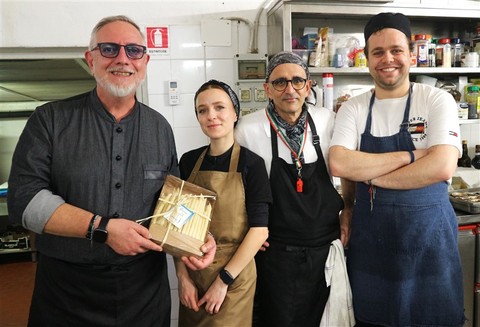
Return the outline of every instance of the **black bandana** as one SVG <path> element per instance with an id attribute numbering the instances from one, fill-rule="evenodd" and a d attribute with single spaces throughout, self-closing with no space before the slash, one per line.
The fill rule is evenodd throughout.
<path id="1" fill-rule="evenodd" d="M 274 123 L 280 131 L 281 130 L 286 137 L 286 141 L 292 150 L 296 152 L 299 156 L 300 162 L 304 163 L 304 157 L 303 153 L 298 153 L 301 148 L 304 136 L 306 125 L 307 110 L 307 106 L 305 103 L 302 108 L 302 112 L 299 119 L 297 123 L 293 126 L 289 124 L 282 118 L 278 114 L 275 109 L 272 101 L 271 100 L 267 106 L 267 110 Z M 295 156 L 292 154 L 292 159 L 295 163 L 296 159 Z"/>

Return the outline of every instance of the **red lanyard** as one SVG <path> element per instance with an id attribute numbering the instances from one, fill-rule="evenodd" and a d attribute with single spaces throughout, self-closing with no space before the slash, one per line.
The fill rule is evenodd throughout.
<path id="1" fill-rule="evenodd" d="M 271 125 L 279 137 L 285 145 L 288 148 L 295 159 L 294 163 L 296 167 L 297 171 L 296 189 L 298 193 L 303 193 L 303 182 L 301 172 L 302 168 L 302 164 L 300 158 L 300 156 L 303 151 L 306 142 L 308 125 L 308 119 L 306 119 L 305 127 L 304 132 L 304 137 L 298 153 L 295 152 L 286 141 L 286 137 L 282 131 L 282 130 L 278 128 L 274 121 L 270 116 L 267 109 L 265 111 L 268 119 Z"/>

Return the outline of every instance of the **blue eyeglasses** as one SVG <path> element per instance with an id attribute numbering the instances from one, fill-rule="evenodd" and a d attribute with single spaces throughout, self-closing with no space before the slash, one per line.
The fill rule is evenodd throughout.
<path id="1" fill-rule="evenodd" d="M 114 58 L 118 56 L 121 47 L 125 47 L 125 52 L 128 58 L 133 59 L 141 59 L 146 52 L 146 47 L 141 45 L 133 44 L 122 45 L 115 43 L 98 43 L 96 47 L 90 51 L 99 50 L 102 57 L 110 58 Z"/>

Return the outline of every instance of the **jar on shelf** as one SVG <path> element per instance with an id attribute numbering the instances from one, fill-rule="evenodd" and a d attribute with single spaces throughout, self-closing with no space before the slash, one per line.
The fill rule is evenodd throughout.
<path id="1" fill-rule="evenodd" d="M 479 87 L 476 85 L 472 85 L 467 87 L 467 93 L 465 96 L 466 101 L 468 104 L 468 119 L 477 119 L 478 117 L 478 113 L 479 105 L 478 107 L 479 97 Z"/>
<path id="2" fill-rule="evenodd" d="M 415 47 L 417 60 L 417 67 L 429 67 L 429 62 L 428 58 L 429 50 L 429 42 L 428 42 L 426 34 L 419 34 L 415 35 Z"/>
<path id="3" fill-rule="evenodd" d="M 462 61 L 462 55 L 464 51 L 463 48 L 464 47 L 462 43 L 461 42 L 460 38 L 453 38 L 451 39 L 452 49 L 452 61 L 451 66 L 454 67 L 461 67 Z"/>
<path id="4" fill-rule="evenodd" d="M 436 48 L 436 67 L 451 67 L 451 50 L 450 39 L 448 38 L 441 38 L 440 40 L 439 38 Z"/>
<path id="5" fill-rule="evenodd" d="M 438 67 L 442 67 L 447 68 L 451 67 L 451 49 L 450 38 L 442 38 L 438 40 L 438 42 L 436 50 L 436 66 Z"/>

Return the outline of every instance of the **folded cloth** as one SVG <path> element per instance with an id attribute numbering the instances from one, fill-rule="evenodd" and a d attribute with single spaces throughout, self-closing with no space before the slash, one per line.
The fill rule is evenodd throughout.
<path id="1" fill-rule="evenodd" d="M 329 254 L 325 266 L 325 276 L 327 287 L 331 286 L 329 298 L 326 304 L 320 325 L 320 327 L 334 327 L 332 326 L 352 327 L 355 325 L 355 321 L 352 300 L 352 294 L 346 267 L 346 263 L 344 251 L 341 241 L 338 239 L 331 243 Z"/>

